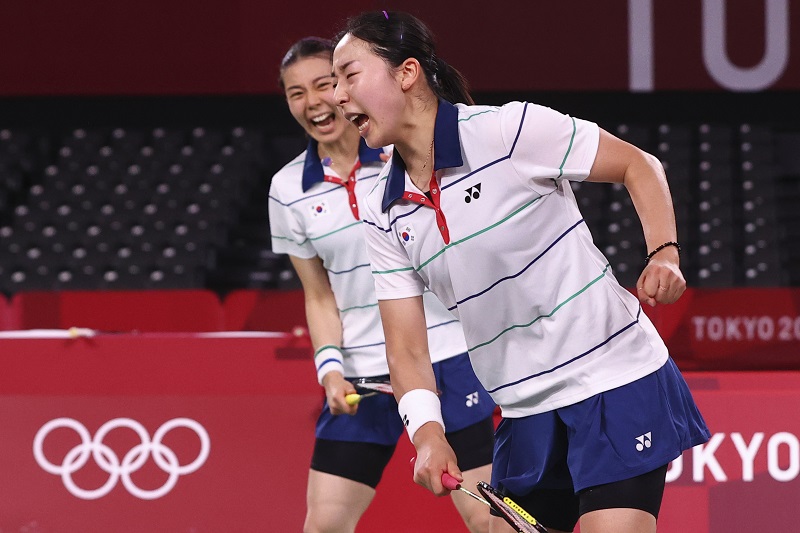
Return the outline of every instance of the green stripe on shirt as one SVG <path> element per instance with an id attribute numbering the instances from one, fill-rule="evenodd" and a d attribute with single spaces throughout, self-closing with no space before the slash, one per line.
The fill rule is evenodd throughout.
<path id="1" fill-rule="evenodd" d="M 459 117 L 458 122 L 467 121 L 476 116 L 478 116 L 487 113 L 494 112 L 498 112 L 500 108 L 495 108 L 493 109 L 487 110 L 476 113 L 464 118 L 460 118 Z"/>
<path id="2" fill-rule="evenodd" d="M 503 330 L 493 338 L 487 341 L 468 348 L 468 352 L 485 346 L 492 343 L 507 332 L 517 328 L 525 328 L 544 318 L 552 317 L 556 312 L 569 302 L 574 299 L 603 278 L 610 267 L 610 264 L 607 264 L 602 272 L 599 276 L 592 280 L 585 286 L 562 302 L 557 305 L 550 313 L 538 316 L 530 322 L 526 324 L 520 324 L 511 326 Z"/>
<path id="3" fill-rule="evenodd" d="M 569 154 L 572 148 L 576 132 L 576 125 L 574 117 L 570 117 L 571 121 L 572 121 L 573 129 L 568 148 L 566 152 L 562 162 L 559 168 L 559 174 L 556 179 L 560 178 L 563 174 L 563 169 Z"/>
<path id="4" fill-rule="evenodd" d="M 289 241 L 299 245 L 302 245 L 310 241 L 316 241 L 332 235 L 339 232 L 347 229 L 361 224 L 362 222 L 360 220 L 353 223 L 343 227 L 337 229 L 325 234 L 316 237 L 310 238 L 306 238 L 304 241 L 298 242 L 291 238 L 277 235 L 271 235 L 271 238 L 276 239 Z"/>
<path id="5" fill-rule="evenodd" d="M 378 303 L 374 303 L 374 304 L 363 305 L 359 306 L 354 306 L 343 309 L 339 309 L 339 313 L 344 313 L 352 310 L 359 309 L 364 309 L 368 308 L 375 307 L 379 304 Z"/>
<path id="6" fill-rule="evenodd" d="M 444 247 L 430 258 L 420 264 L 420 266 L 415 270 L 420 270 L 450 248 L 462 243 L 502 224 L 534 204 L 543 197 L 540 196 L 525 204 L 502 219 L 495 223 L 457 241 L 452 242 Z"/>

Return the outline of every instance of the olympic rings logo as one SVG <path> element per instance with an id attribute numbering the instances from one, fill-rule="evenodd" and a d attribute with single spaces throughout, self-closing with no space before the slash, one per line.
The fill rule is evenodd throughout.
<path id="1" fill-rule="evenodd" d="M 176 418 L 168 421 L 158 428 L 152 438 L 142 424 L 129 418 L 117 418 L 103 424 L 92 439 L 85 425 L 71 418 L 59 418 L 50 421 L 40 428 L 33 441 L 33 454 L 39 466 L 49 473 L 61 476 L 64 485 L 70 493 L 79 498 L 89 500 L 100 498 L 108 494 L 120 480 L 131 495 L 144 500 L 152 500 L 162 497 L 171 491 L 180 476 L 194 472 L 204 464 L 210 452 L 210 438 L 204 427 L 196 421 L 186 418 Z M 168 432 L 177 427 L 192 429 L 200 439 L 200 452 L 195 460 L 185 465 L 180 464 L 175 453 L 161 442 Z M 60 466 L 51 462 L 44 456 L 43 443 L 50 432 L 58 428 L 72 428 L 79 436 L 82 442 L 67 452 Z M 169 475 L 167 481 L 159 489 L 147 490 L 139 488 L 132 480 L 130 476 L 144 465 L 151 455 L 159 468 Z M 90 455 L 101 469 L 109 474 L 109 479 L 99 488 L 90 491 L 77 486 L 71 476 L 87 464 Z M 125 454 L 121 461 L 116 453 L 102 442 L 108 433 L 117 428 L 129 428 L 137 434 L 142 441 Z"/>

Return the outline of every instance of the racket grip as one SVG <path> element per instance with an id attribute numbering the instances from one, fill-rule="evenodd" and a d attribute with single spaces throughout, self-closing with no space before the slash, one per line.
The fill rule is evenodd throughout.
<path id="1" fill-rule="evenodd" d="M 460 484 L 457 479 L 450 475 L 446 472 L 443 472 L 441 477 L 442 485 L 447 489 L 452 491 L 460 489 Z"/>
<path id="2" fill-rule="evenodd" d="M 352 393 L 345 396 L 345 400 L 347 404 L 351 406 L 356 405 L 360 402 L 362 397 L 361 395 L 356 393 Z"/>

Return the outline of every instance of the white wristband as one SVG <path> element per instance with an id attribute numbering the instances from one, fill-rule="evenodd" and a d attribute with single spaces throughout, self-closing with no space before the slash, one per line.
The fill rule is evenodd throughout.
<path id="1" fill-rule="evenodd" d="M 330 371 L 338 371 L 344 376 L 343 359 L 343 354 L 339 347 L 332 345 L 326 345 L 317 349 L 314 355 L 314 360 L 317 373 L 318 382 L 321 386 L 324 376 Z"/>
<path id="2" fill-rule="evenodd" d="M 398 404 L 398 411 L 411 439 L 412 443 L 415 434 L 421 426 L 429 422 L 435 422 L 439 424 L 444 431 L 445 427 L 441 412 L 441 405 L 437 394 L 432 391 L 425 389 L 412 389 L 403 395 Z"/>

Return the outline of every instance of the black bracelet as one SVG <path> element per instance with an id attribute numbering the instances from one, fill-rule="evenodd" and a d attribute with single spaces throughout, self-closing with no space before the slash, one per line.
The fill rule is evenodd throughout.
<path id="1" fill-rule="evenodd" d="M 677 248 L 679 256 L 681 251 L 681 247 L 679 243 L 673 241 L 669 241 L 657 247 L 651 252 L 647 255 L 643 264 L 647 265 L 651 259 L 656 253 L 669 246 L 673 246 Z"/>

